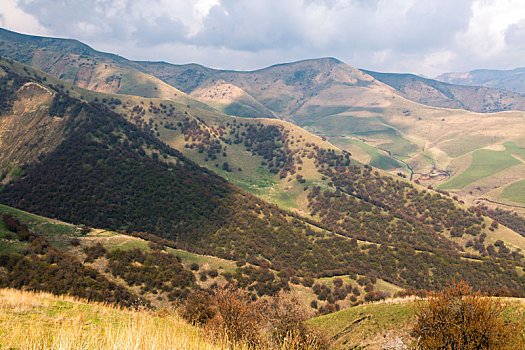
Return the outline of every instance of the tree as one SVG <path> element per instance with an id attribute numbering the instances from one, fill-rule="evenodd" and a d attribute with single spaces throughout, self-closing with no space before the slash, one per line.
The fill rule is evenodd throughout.
<path id="1" fill-rule="evenodd" d="M 502 317 L 505 306 L 497 299 L 482 296 L 479 292 L 475 292 L 464 282 L 452 284 L 440 292 L 434 293 L 425 301 L 421 301 L 416 312 L 417 322 L 411 334 L 416 337 L 417 349 L 469 350 L 480 349 L 492 350 L 511 349 L 523 349 L 525 345 L 523 334 L 523 322 L 506 322 Z"/>

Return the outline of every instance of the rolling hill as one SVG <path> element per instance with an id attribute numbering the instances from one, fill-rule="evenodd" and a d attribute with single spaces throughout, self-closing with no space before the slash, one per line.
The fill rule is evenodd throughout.
<path id="1" fill-rule="evenodd" d="M 123 93 L 168 99 L 216 114 L 217 111 L 236 116 L 282 118 L 324 138 L 339 148 L 349 152 L 359 161 L 395 174 L 400 173 L 425 185 L 440 186 L 458 195 L 470 204 L 481 203 L 492 206 L 510 208 L 521 213 L 523 180 L 522 162 L 516 154 L 496 151 L 506 150 L 506 145 L 516 148 L 523 147 L 522 121 L 524 113 L 518 111 L 480 114 L 458 109 L 458 107 L 480 111 L 508 110 L 521 107 L 522 95 L 501 90 L 450 85 L 413 76 L 375 73 L 366 74 L 335 59 L 329 58 L 282 64 L 251 72 L 219 71 L 194 64 L 177 65 L 161 62 L 133 62 L 117 56 L 96 51 L 74 40 L 69 40 L 26 36 L 3 30 L 0 34 L 2 41 L 0 45 L 1 54 L 30 64 L 74 84 L 102 91 Z M 121 87 L 117 90 L 107 74 L 97 75 L 108 70 L 118 71 L 118 76 L 134 76 L 151 83 L 143 85 L 117 77 Z M 90 71 L 95 83 L 85 84 L 78 61 L 73 62 L 72 54 L 82 56 L 82 68 Z M 479 160 L 489 165 L 477 175 L 471 176 L 471 166 L 475 169 Z M 433 107 L 411 101 L 412 100 L 432 105 L 450 107 L 455 109 Z M 62 75 L 66 66 L 74 73 Z M 170 88 L 181 90 L 174 93 Z"/>
<path id="2" fill-rule="evenodd" d="M 13 62 L 3 61 L 2 68 L 5 73 L 2 84 L 11 95 L 12 105 L 5 109 L 3 118 L 19 118 L 25 115 L 13 107 L 24 99 L 24 84 L 39 84 L 38 94 L 52 94 L 52 101 L 36 99 L 42 118 L 59 118 L 63 124 L 62 142 L 38 155 L 38 162 L 28 162 L 20 166 L 19 176 L 10 180 L 0 193 L 0 200 L 4 203 L 39 214 L 80 224 L 130 232 L 145 232 L 170 240 L 178 248 L 286 271 L 289 276 L 329 277 L 336 275 L 363 275 L 384 280 L 398 286 L 418 288 L 440 288 L 453 276 L 491 290 L 502 289 L 523 294 L 521 276 L 516 270 L 522 263 L 522 257 L 516 249 L 522 246 L 524 238 L 504 227 L 489 227 L 492 221 L 466 209 L 446 196 L 424 190 L 361 165 L 331 145 L 285 122 L 274 119 L 255 119 L 235 118 L 161 100 L 123 99 L 71 87 L 67 89 L 51 83 L 51 77 Z M 227 156 L 231 146 L 238 145 L 237 152 L 251 153 L 254 166 L 284 181 L 298 183 L 307 201 L 303 208 L 309 218 L 280 209 L 257 198 L 197 165 L 162 141 L 162 132 L 178 141 L 181 149 L 193 149 L 211 164 Z M 305 183 L 298 173 L 306 161 L 320 176 L 321 184 Z M 245 172 L 223 164 L 219 166 L 227 173 Z M 505 244 L 496 242 L 506 231 Z M 263 290 L 279 280 L 260 286 Z M 129 113 L 114 113 L 126 109 Z"/>
<path id="3" fill-rule="evenodd" d="M 139 70 L 140 66 L 117 55 L 99 52 L 76 40 L 68 39 L 60 39 L 23 35 L 0 28 L 0 55 L 37 68 L 75 86 L 101 92 L 126 94 L 175 100 L 179 102 L 212 109 L 205 104 L 195 100 L 179 90 L 150 75 L 144 73 Z"/>
<path id="4" fill-rule="evenodd" d="M 383 75 L 382 79 L 393 84 L 393 88 L 366 74 L 334 59 L 319 59 L 279 65 L 252 72 L 217 71 L 195 65 L 179 66 L 162 63 L 141 62 L 146 70 L 167 82 L 191 94 L 197 86 L 206 86 L 221 78 L 241 88 L 284 119 L 292 122 L 315 134 L 325 137 L 336 146 L 349 152 L 360 161 L 394 173 L 401 172 L 426 185 L 444 184 L 444 188 L 455 192 L 471 204 L 483 199 L 520 206 L 521 197 L 509 196 L 510 191 L 506 187 L 521 189 L 522 171 L 523 162 L 512 153 L 494 153 L 490 150 L 507 150 L 506 145 L 517 150 L 523 147 L 524 134 L 521 127 L 525 113 L 518 111 L 480 114 L 458 109 L 429 107 L 401 97 L 395 87 L 407 86 L 407 79 L 417 86 L 424 84 L 435 104 L 470 104 L 473 109 L 488 107 L 481 103 L 487 94 L 496 94 L 491 109 L 506 109 L 499 101 L 501 96 L 514 94 L 499 90 L 486 90 L 482 88 L 453 86 L 409 76 Z M 468 175 L 470 166 L 476 167 L 477 159 L 486 164 L 487 170 L 474 177 Z M 496 166 L 490 165 L 490 157 L 497 157 Z M 419 91 L 413 99 L 423 99 Z M 454 177 L 469 179 L 457 182 Z M 452 180 L 448 185 L 443 183 Z"/>
<path id="5" fill-rule="evenodd" d="M 434 79 L 453 84 L 466 85 L 474 85 L 502 89 L 519 93 L 525 93 L 525 68 L 516 68 L 512 70 L 500 70 L 480 69 L 467 72 L 455 73 L 444 73 Z"/>

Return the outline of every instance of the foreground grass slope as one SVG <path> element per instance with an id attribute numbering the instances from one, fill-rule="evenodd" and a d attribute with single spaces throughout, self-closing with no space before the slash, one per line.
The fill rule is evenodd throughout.
<path id="1" fill-rule="evenodd" d="M 50 294 L 26 292 L 10 289 L 0 289 L 0 349 L 62 349 L 66 350 L 95 349 L 196 349 L 216 350 L 232 348 L 227 342 L 217 337 L 209 337 L 200 329 L 189 324 L 169 310 L 154 311 L 121 309 L 116 307 L 63 296 L 54 296 Z"/>

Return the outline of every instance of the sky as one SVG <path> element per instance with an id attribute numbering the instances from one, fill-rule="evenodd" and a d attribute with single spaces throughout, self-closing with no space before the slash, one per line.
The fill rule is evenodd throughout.
<path id="1" fill-rule="evenodd" d="M 78 39 L 98 50 L 117 54 L 135 60 L 163 61 L 180 64 L 193 62 L 220 69 L 252 70 L 279 63 L 322 57 L 335 57 L 355 67 L 384 72 L 408 72 L 432 77 L 445 72 L 467 71 L 480 68 L 507 69 L 525 66 L 525 0 L 1 0 L 0 13 L 0 27 L 27 34 Z"/>

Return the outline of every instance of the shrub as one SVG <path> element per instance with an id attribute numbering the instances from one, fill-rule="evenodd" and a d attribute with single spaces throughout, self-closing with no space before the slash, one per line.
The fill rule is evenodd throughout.
<path id="1" fill-rule="evenodd" d="M 379 291 L 371 291 L 367 293 L 366 293 L 364 297 L 365 301 L 370 302 L 379 301 L 385 299 L 391 295 L 387 292 Z"/>
<path id="2" fill-rule="evenodd" d="M 272 330 L 272 337 L 273 343 L 277 345 L 280 349 L 329 349 L 328 341 L 319 333 L 308 326 L 305 322 L 309 317 L 303 308 L 298 299 L 288 293 L 282 292 L 272 301 L 270 309 L 270 323 Z"/>
<path id="3" fill-rule="evenodd" d="M 214 297 L 213 297 L 217 307 L 217 314 L 212 321 L 211 326 L 217 332 L 225 334 L 231 342 L 245 344 L 251 348 L 256 347 L 262 343 L 259 331 L 260 324 L 262 323 L 262 315 L 259 309 L 251 299 L 246 291 L 239 289 L 226 289 L 220 288 L 215 290 Z"/>
<path id="4" fill-rule="evenodd" d="M 302 281 L 302 284 L 306 287 L 311 287 L 313 286 L 315 281 L 314 280 L 313 278 L 309 277 L 304 277 Z"/>
<path id="5" fill-rule="evenodd" d="M 412 332 L 413 336 L 417 338 L 417 345 L 419 349 L 453 349 L 464 350 L 485 349 L 489 350 L 496 349 L 523 349 L 525 345 L 523 334 L 523 327 L 522 322 L 505 322 L 501 316 L 505 306 L 498 300 L 482 296 L 479 292 L 473 293 L 472 289 L 464 282 L 452 284 L 441 292 L 434 293 L 427 301 L 420 302 L 417 312 L 417 322 Z"/>
<path id="6" fill-rule="evenodd" d="M 217 311 L 217 307 L 212 297 L 207 293 L 203 291 L 199 290 L 195 290 L 189 295 L 179 310 L 180 315 L 185 319 L 194 324 L 203 325 L 209 322 L 216 315 Z"/>
<path id="7" fill-rule="evenodd" d="M 343 283 L 343 280 L 340 278 L 335 278 L 333 281 L 333 285 L 336 287 L 342 287 Z"/>
<path id="8" fill-rule="evenodd" d="M 199 277 L 200 281 L 204 282 L 207 281 L 207 271 L 202 271 L 199 273 Z"/>
<path id="9" fill-rule="evenodd" d="M 192 264 L 191 262 L 190 269 L 193 271 L 198 271 L 199 269 L 199 264 L 195 262 L 193 262 Z"/>
<path id="10" fill-rule="evenodd" d="M 105 255 L 107 251 L 106 250 L 104 246 L 100 243 L 97 243 L 91 246 L 87 247 L 86 246 L 83 250 L 86 255 L 85 263 L 86 262 L 92 262 L 97 259 Z"/>
<path id="11" fill-rule="evenodd" d="M 79 246 L 81 242 L 80 241 L 79 239 L 75 237 L 76 238 L 72 238 L 70 241 L 70 244 L 73 246 Z"/>
<path id="12" fill-rule="evenodd" d="M 323 315 L 336 312 L 337 310 L 338 312 L 340 308 L 341 307 L 337 304 L 328 303 L 324 305 L 320 307 L 319 306 L 318 313 L 319 315 Z"/>

